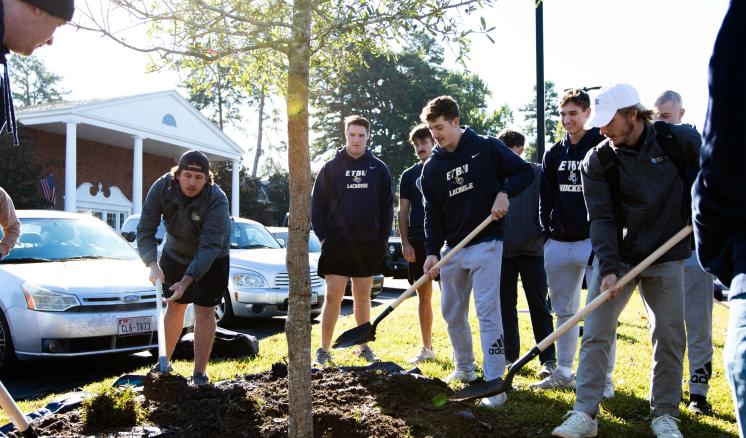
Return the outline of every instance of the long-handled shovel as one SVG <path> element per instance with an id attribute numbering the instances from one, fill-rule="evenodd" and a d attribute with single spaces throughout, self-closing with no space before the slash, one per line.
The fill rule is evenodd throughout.
<path id="1" fill-rule="evenodd" d="M 511 387 L 513 378 L 522 367 L 551 345 L 560 337 L 608 299 L 610 295 L 610 288 L 598 296 L 519 359 L 511 366 L 505 378 L 499 378 L 485 382 L 468 386 L 449 396 L 449 401 L 460 401 L 493 396 L 508 391 Z M 692 226 L 688 225 L 681 230 L 616 282 L 615 287 L 623 286 L 633 279 L 656 260 L 689 234 L 692 230 Z"/>
<path id="2" fill-rule="evenodd" d="M 332 346 L 336 349 L 345 348 L 369 342 L 375 340 L 375 330 L 379 323 L 386 317 L 400 304 L 412 294 L 430 278 L 426 273 L 421 277 L 403 293 L 392 303 L 375 319 L 373 323 L 367 322 L 355 328 L 349 330 L 340 335 Z M 449 259 L 466 245 L 489 224 L 495 219 L 490 215 L 436 264 L 432 268 L 439 268 L 446 263 Z"/>
<path id="3" fill-rule="evenodd" d="M 5 413 L 9 416 L 13 424 L 23 437 L 29 438 L 33 438 L 37 437 L 37 434 L 29 424 L 26 418 L 20 410 L 8 392 L 4 385 L 0 381 L 0 406 Z"/>
<path id="4" fill-rule="evenodd" d="M 168 360 L 166 354 L 165 325 L 162 302 L 163 300 L 163 286 L 160 278 L 156 280 L 156 303 L 157 319 L 158 348 L 159 360 L 158 358 L 159 369 L 162 374 L 168 373 Z"/>

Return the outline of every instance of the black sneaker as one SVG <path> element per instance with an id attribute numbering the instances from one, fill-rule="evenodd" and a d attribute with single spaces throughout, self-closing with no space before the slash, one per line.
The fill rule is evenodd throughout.
<path id="1" fill-rule="evenodd" d="M 691 413 L 708 416 L 712 415 L 712 410 L 711 405 L 707 402 L 706 397 L 702 395 L 692 394 L 690 397 L 690 401 L 687 408 Z"/>
<path id="2" fill-rule="evenodd" d="M 195 374 L 189 379 L 189 383 L 197 387 L 200 387 L 210 385 L 210 381 L 209 377 L 205 374 Z"/>

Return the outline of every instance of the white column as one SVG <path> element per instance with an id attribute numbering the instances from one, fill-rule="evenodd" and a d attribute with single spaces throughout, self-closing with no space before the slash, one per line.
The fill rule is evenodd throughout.
<path id="1" fill-rule="evenodd" d="M 237 217 L 239 216 L 239 201 L 240 185 L 239 178 L 240 160 L 232 160 L 232 191 L 231 198 L 232 202 L 231 212 L 232 216 Z"/>
<path id="2" fill-rule="evenodd" d="M 66 122 L 66 143 L 65 166 L 65 177 L 64 210 L 68 212 L 76 212 L 76 201 L 77 179 L 76 171 L 77 163 L 76 157 L 77 139 L 77 122 Z"/>
<path id="3" fill-rule="evenodd" d="M 142 209 L 143 170 L 142 166 L 143 164 L 143 138 L 139 136 L 134 136 L 134 143 L 133 173 L 132 188 L 133 214 L 141 213 Z"/>

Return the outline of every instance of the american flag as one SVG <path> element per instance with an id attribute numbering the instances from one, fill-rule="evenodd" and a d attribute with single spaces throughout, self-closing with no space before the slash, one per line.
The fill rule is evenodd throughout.
<path id="1" fill-rule="evenodd" d="M 56 203 L 56 196 L 54 180 L 54 175 L 55 174 L 51 173 L 40 180 L 42 190 L 44 198 L 48 201 L 54 210 Z"/>

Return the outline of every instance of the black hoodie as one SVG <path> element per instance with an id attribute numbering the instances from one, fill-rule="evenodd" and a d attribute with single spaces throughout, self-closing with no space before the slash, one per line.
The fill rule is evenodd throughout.
<path id="1" fill-rule="evenodd" d="M 534 172 L 531 166 L 496 138 L 477 135 L 471 128 L 466 127 L 455 150 L 450 152 L 440 146 L 436 146 L 431 157 L 425 164 L 422 177 L 422 188 L 425 201 L 425 227 L 427 255 L 439 255 L 444 240 L 452 247 L 456 245 L 482 222 L 491 212 L 492 206 L 499 191 L 505 191 L 510 198 L 519 194 L 534 180 Z M 502 238 L 503 232 L 502 220 L 491 223 L 473 239 L 471 244 Z"/>
<path id="2" fill-rule="evenodd" d="M 580 172 L 581 164 L 589 150 L 604 140 L 597 127 L 587 131 L 577 144 L 572 144 L 567 133 L 562 140 L 554 144 L 545 154 L 542 162 L 543 172 L 540 195 L 539 212 L 543 235 L 559 241 L 568 242 L 582 241 L 589 238 L 589 229 L 588 216 L 583 195 Z"/>
<path id="3" fill-rule="evenodd" d="M 316 179 L 312 194 L 312 223 L 314 231 L 320 240 L 330 239 L 344 241 L 387 241 L 393 219 L 393 201 L 392 182 L 388 168 L 381 160 L 375 157 L 368 148 L 360 158 L 352 158 L 342 146 L 333 159 L 324 164 Z"/>

